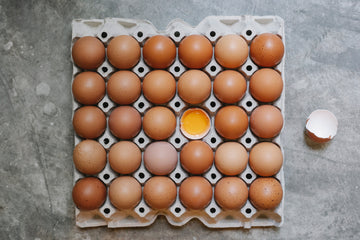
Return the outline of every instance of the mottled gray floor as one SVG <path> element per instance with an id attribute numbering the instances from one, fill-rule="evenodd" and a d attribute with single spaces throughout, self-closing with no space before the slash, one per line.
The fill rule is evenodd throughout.
<path id="1" fill-rule="evenodd" d="M 334 1 L 217 1 L 194 0 L 189 2 L 164 0 L 160 1 L 96 1 L 92 3 L 85 1 L 20 1 L 0 0 L 0 131 L 1 135 L 0 146 L 0 239 L 136 239 L 140 238 L 159 239 L 347 239 L 360 239 L 360 163 L 360 105 L 360 4 L 358 0 Z M 285 224 L 280 228 L 262 228 L 247 230 L 210 230 L 197 221 L 192 221 L 182 228 L 171 227 L 164 218 L 158 219 L 151 227 L 135 229 L 114 229 L 99 228 L 82 230 L 76 227 L 74 221 L 74 207 L 70 195 L 73 177 L 72 151 L 73 147 L 73 134 L 71 122 L 71 76 L 72 66 L 70 60 L 71 22 L 73 18 L 93 18 L 120 17 L 148 19 L 159 29 L 164 29 L 169 21 L 175 18 L 181 18 L 194 25 L 209 15 L 244 15 L 278 15 L 284 18 L 286 26 L 286 124 L 283 134 L 286 161 L 284 166 L 286 186 L 285 209 Z M 339 119 L 338 135 L 327 145 L 314 145 L 303 134 L 305 119 L 312 111 L 319 108 L 330 109 Z"/>

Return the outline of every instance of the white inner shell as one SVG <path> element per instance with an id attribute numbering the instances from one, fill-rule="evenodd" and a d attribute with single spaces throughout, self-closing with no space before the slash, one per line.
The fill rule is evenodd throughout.
<path id="1" fill-rule="evenodd" d="M 306 125 L 306 129 L 320 138 L 332 138 L 336 135 L 337 131 L 338 123 L 337 119 L 334 114 L 327 110 L 323 110 L 321 108 L 320 110 L 316 110 L 309 115 Z"/>

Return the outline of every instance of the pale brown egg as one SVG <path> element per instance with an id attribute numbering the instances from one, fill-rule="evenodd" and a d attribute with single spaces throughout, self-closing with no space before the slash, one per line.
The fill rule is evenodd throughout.
<path id="1" fill-rule="evenodd" d="M 283 190 L 281 185 L 279 181 L 272 177 L 267 177 L 265 178 L 258 178 L 252 182 L 249 188 L 249 199 L 255 208 L 262 210 L 271 210 L 276 208 L 281 202 L 283 195 Z"/>
<path id="2" fill-rule="evenodd" d="M 225 177 L 218 181 L 215 187 L 214 192 L 214 196 L 215 200 L 219 206 L 226 210 L 238 210 L 242 208 L 246 202 L 248 197 L 248 189 L 245 183 L 241 178 L 235 177 Z"/>
<path id="3" fill-rule="evenodd" d="M 108 156 L 109 162 L 109 163 L 112 169 L 117 172 L 121 174 L 129 174 L 135 172 L 140 166 L 142 157 L 141 152 L 141 151 L 135 143 L 128 141 L 121 141 L 111 146 Z"/>
<path id="4" fill-rule="evenodd" d="M 143 81 L 143 93 L 146 99 L 155 104 L 163 104 L 169 102 L 174 96 L 176 92 L 176 83 L 175 79 L 172 74 L 166 71 L 162 70 L 155 70 L 148 73 L 145 77 Z"/>
<path id="5" fill-rule="evenodd" d="M 106 157 L 106 152 L 102 145 L 96 141 L 92 140 L 84 140 L 75 146 L 73 153 L 73 161 L 76 169 L 83 173 L 88 175 L 92 175 L 97 174 L 103 170 L 107 162 Z"/>
<path id="6" fill-rule="evenodd" d="M 170 178 L 161 176 L 156 176 L 149 179 L 145 184 L 143 190 L 143 194 L 145 202 L 153 209 L 157 210 L 160 209 L 167 209 L 175 202 L 177 194 L 177 189 L 175 184 Z"/>
<path id="7" fill-rule="evenodd" d="M 174 43 L 169 37 L 161 35 L 157 35 L 152 37 L 151 37 L 147 40 L 146 41 L 143 47 L 143 57 L 146 63 L 151 67 L 157 69 L 163 69 L 168 67 L 174 62 L 176 55 L 176 47 Z"/>
<path id="8" fill-rule="evenodd" d="M 86 36 L 78 39 L 74 44 L 72 50 L 72 57 L 75 64 L 79 67 L 83 69 L 91 70 L 96 69 L 104 62 L 105 58 L 105 49 L 104 45 L 98 38 L 90 36 Z"/>
<path id="9" fill-rule="evenodd" d="M 138 76 L 134 73 L 130 71 L 125 70 L 119 71 L 114 73 L 109 79 L 107 85 L 107 92 L 110 99 L 116 103 L 121 105 L 125 105 L 134 103 L 139 97 L 141 93 L 141 82 Z"/>
<path id="10" fill-rule="evenodd" d="M 105 93 L 105 82 L 103 78 L 97 73 L 88 71 L 89 72 L 83 72 L 77 75 L 76 76 L 72 84 L 72 92 L 75 100 L 82 104 L 87 105 L 94 105 L 96 104 L 104 97 Z"/>
<path id="11" fill-rule="evenodd" d="M 140 61 L 141 51 L 140 46 L 136 39 L 131 36 L 125 35 L 121 35 L 116 37 L 111 40 L 107 47 L 107 56 L 110 63 L 115 67 L 119 69 L 128 69 L 133 67 Z"/>
<path id="12" fill-rule="evenodd" d="M 273 67 L 280 63 L 284 54 L 284 45 L 281 39 L 278 35 L 270 33 L 264 33 L 255 37 L 250 46 L 250 54 L 251 58 L 254 62 L 256 64 L 263 67 Z"/>
<path id="13" fill-rule="evenodd" d="M 208 75 L 204 72 L 200 70 L 188 70 L 181 75 L 178 81 L 178 93 L 181 98 L 186 102 L 192 104 L 198 104 L 206 100 L 210 96 L 211 90 L 211 81 Z"/>
<path id="14" fill-rule="evenodd" d="M 189 35 L 182 40 L 179 45 L 178 50 L 179 59 L 186 67 L 191 68 L 197 69 L 205 67 L 210 61 L 212 57 L 213 53 L 213 48 L 211 43 L 205 36 L 201 35 Z"/>
<path id="15" fill-rule="evenodd" d="M 237 142 L 225 142 L 218 147 L 215 153 L 215 165 L 218 170 L 223 174 L 231 176 L 237 175 L 242 173 L 245 169 L 247 165 L 248 161 L 248 154 L 244 146 Z"/>
<path id="16" fill-rule="evenodd" d="M 106 117 L 102 110 L 97 107 L 93 106 L 83 106 L 75 111 L 73 118 L 73 126 L 76 133 L 78 135 L 83 138 L 93 139 L 97 138 L 101 135 L 102 135 L 105 130 L 106 126 Z"/>
<path id="17" fill-rule="evenodd" d="M 250 127 L 253 133 L 257 136 L 261 138 L 272 138 L 278 135 L 280 132 L 283 126 L 283 117 L 279 109 L 271 105 L 261 105 L 253 110 L 250 117 Z"/>
<path id="18" fill-rule="evenodd" d="M 205 208 L 210 202 L 212 198 L 213 192 L 211 185 L 206 178 L 198 176 L 193 176 L 185 179 L 181 184 L 179 190 L 179 197 L 181 202 L 186 208 L 196 210 L 200 210 Z"/>
<path id="19" fill-rule="evenodd" d="M 194 140 L 196 141 L 191 141 L 186 144 L 182 149 L 180 153 L 180 159 L 182 167 L 187 171 L 192 174 L 202 174 L 204 173 L 210 169 L 213 163 L 214 156 L 213 152 L 211 148 L 207 143 L 200 140 Z"/>
<path id="20" fill-rule="evenodd" d="M 247 59 L 249 50 L 247 42 L 243 38 L 238 35 L 233 34 L 229 34 L 222 37 L 218 40 L 215 46 L 215 58 L 220 65 L 226 68 L 237 68 L 244 64 Z"/>
<path id="21" fill-rule="evenodd" d="M 219 110 L 215 116 L 215 123 L 214 123 L 216 131 L 223 137 L 229 139 L 236 139 L 241 137 L 246 131 L 248 127 L 248 117 L 245 111 L 241 108 L 237 106 L 225 106 Z"/>
<path id="22" fill-rule="evenodd" d="M 252 170 L 257 174 L 265 177 L 272 176 L 279 172 L 282 166 L 283 162 L 283 156 L 280 148 L 276 144 L 269 142 L 261 142 L 252 147 L 249 156 L 249 164 Z"/>
<path id="23" fill-rule="evenodd" d="M 145 133 L 151 138 L 155 140 L 163 140 L 168 138 L 174 133 L 176 126 L 176 118 L 173 112 L 168 108 L 160 106 L 152 107 L 152 108 L 146 112 L 143 118 L 143 128 Z"/>
<path id="24" fill-rule="evenodd" d="M 142 191 L 140 183 L 134 178 L 129 176 L 122 176 L 113 180 L 110 185 L 109 190 L 109 198 L 112 204 L 118 209 L 132 209 L 140 202 L 142 195 Z"/>
<path id="25" fill-rule="evenodd" d="M 178 158 L 177 152 L 175 148 L 169 143 L 164 141 L 160 141 L 158 142 L 153 142 L 147 146 L 144 152 L 144 164 L 147 170 L 153 174 L 158 175 L 167 175 L 171 173 L 175 168 L 177 164 Z"/>
<path id="26" fill-rule="evenodd" d="M 73 188 L 72 193 L 72 197 L 75 204 L 78 209 L 83 210 L 94 210 L 99 208 L 105 203 L 107 193 L 105 184 L 102 181 L 95 177 L 86 177 L 77 181 Z"/>
<path id="27" fill-rule="evenodd" d="M 264 102 L 272 102 L 278 99 L 282 93 L 283 87 L 283 81 L 281 75 L 276 71 L 270 68 L 262 68 L 253 74 L 250 79 L 249 87 L 249 91 L 254 98 L 259 101 Z"/>
<path id="28" fill-rule="evenodd" d="M 214 95 L 222 102 L 230 104 L 235 103 L 241 100 L 245 94 L 247 86 L 245 78 L 239 72 L 232 70 L 225 70 L 217 75 L 214 81 L 213 86 Z"/>
<path id="29" fill-rule="evenodd" d="M 123 139 L 130 139 L 134 137 L 140 132 L 141 128 L 141 116 L 139 112 L 134 108 L 130 106 L 122 106 L 115 108 L 110 114 L 108 122 L 109 128 L 112 134 L 118 138 Z"/>

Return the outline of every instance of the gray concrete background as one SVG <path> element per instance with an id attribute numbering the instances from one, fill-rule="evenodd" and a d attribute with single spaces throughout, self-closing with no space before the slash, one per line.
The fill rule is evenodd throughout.
<path id="1" fill-rule="evenodd" d="M 219 239 L 360 239 L 360 173 L 360 119 L 360 63 L 360 1 L 285 1 L 208 1 L 204 0 L 182 1 L 163 0 L 159 1 L 84 1 L 12 1 L 0 0 L 0 131 L 1 135 L 0 146 L 0 239 Z M 278 15 L 285 19 L 286 45 L 286 124 L 282 136 L 285 153 L 285 162 L 284 166 L 286 187 L 285 206 L 285 222 L 282 228 L 233 229 L 217 230 L 208 229 L 195 219 L 182 228 L 171 227 L 162 216 L 150 227 L 135 229 L 116 229 L 98 228 L 82 230 L 76 227 L 74 220 L 74 208 L 71 197 L 73 174 L 72 152 L 73 148 L 73 132 L 71 122 L 71 66 L 70 57 L 71 23 L 73 18 L 94 18 L 117 17 L 148 19 L 159 29 L 164 29 L 170 20 L 180 17 L 194 26 L 208 15 Z M 330 109 L 338 118 L 339 124 L 338 134 L 329 144 L 321 145 L 313 144 L 303 134 L 305 119 L 314 110 L 320 108 Z"/>

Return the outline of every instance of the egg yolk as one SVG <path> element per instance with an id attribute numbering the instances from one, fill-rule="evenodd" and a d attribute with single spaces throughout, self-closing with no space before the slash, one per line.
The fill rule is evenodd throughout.
<path id="1" fill-rule="evenodd" d="M 198 109 L 190 109 L 185 112 L 184 113 L 181 120 L 182 130 L 186 131 L 188 134 L 193 135 L 199 135 L 205 132 L 209 129 L 210 125 L 210 120 L 206 113 L 202 110 Z"/>

